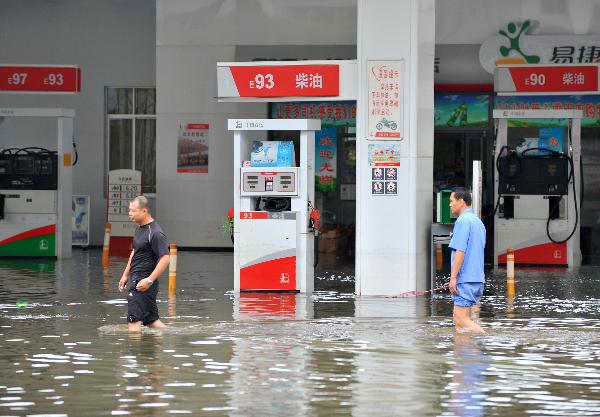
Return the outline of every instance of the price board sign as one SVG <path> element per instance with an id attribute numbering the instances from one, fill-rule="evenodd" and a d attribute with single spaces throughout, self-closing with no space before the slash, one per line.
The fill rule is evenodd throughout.
<path id="1" fill-rule="evenodd" d="M 540 94 L 567 94 L 578 93 L 599 94 L 599 64 L 585 64 L 583 65 L 524 65 L 500 66 L 496 68 L 494 79 L 495 91 L 499 94 L 509 94 L 513 95 L 533 93 Z"/>
<path id="2" fill-rule="evenodd" d="M 129 237 L 133 236 L 135 229 L 135 224 L 131 222 L 128 216 L 129 210 L 129 203 L 136 197 L 142 194 L 142 182 L 141 171 L 131 170 L 114 170 L 109 172 L 108 189 L 107 220 L 111 225 L 111 236 L 122 237 Z"/>
<path id="3" fill-rule="evenodd" d="M 333 64 L 287 65 L 230 65 L 218 67 L 219 97 L 328 97 L 338 96 L 340 89 L 340 75 L 339 65 Z"/>
<path id="4" fill-rule="evenodd" d="M 77 93 L 81 91 L 81 70 L 76 66 L 47 66 L 25 65 L 0 65 L 0 91 L 5 92 L 12 92 L 16 93 L 21 92 L 58 93 Z"/>

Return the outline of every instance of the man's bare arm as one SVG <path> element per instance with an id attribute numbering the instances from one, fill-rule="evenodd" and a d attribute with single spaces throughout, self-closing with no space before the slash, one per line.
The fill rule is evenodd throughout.
<path id="1" fill-rule="evenodd" d="M 458 295 L 458 292 L 456 288 L 457 284 L 457 278 L 461 268 L 464 260 L 465 252 L 457 249 L 454 257 L 454 261 L 451 273 L 450 282 L 449 287 L 452 294 Z"/>
<path id="2" fill-rule="evenodd" d="M 168 255 L 163 255 L 159 260 L 155 268 L 151 274 L 147 277 L 153 281 L 154 281 L 159 278 L 168 266 L 170 263 L 170 255 L 166 254 Z"/>
<path id="3" fill-rule="evenodd" d="M 134 254 L 134 251 L 132 250 L 127 264 L 125 269 L 120 280 L 119 281 L 118 288 L 119 286 L 119 291 L 123 291 L 128 281 L 130 273 L 131 264 L 132 258 Z"/>

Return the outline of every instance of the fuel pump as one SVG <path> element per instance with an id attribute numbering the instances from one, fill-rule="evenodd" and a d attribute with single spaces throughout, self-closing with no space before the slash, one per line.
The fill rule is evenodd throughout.
<path id="1" fill-rule="evenodd" d="M 535 265 L 578 266 L 581 261 L 579 238 L 580 187 L 581 180 L 580 163 L 580 131 L 582 110 L 493 110 L 496 128 L 495 158 L 496 164 L 494 226 L 494 264 L 505 264 L 507 248 L 512 247 L 515 251 L 515 260 L 517 264 Z"/>
<path id="2" fill-rule="evenodd" d="M 74 146 L 73 137 L 73 125 L 74 111 L 69 109 L 34 109 L 2 108 L 0 114 L 5 118 L 14 118 L 19 121 L 28 118 L 55 118 L 56 124 L 57 150 L 30 146 L 24 147 L 0 149 L 0 256 L 39 257 L 54 257 L 63 258 L 71 256 L 71 235 L 72 170 L 71 150 Z M 18 122 L 14 123 L 12 131 L 18 131 Z"/>
<path id="3" fill-rule="evenodd" d="M 321 120 L 229 119 L 228 128 L 234 132 L 234 291 L 289 291 L 307 293 L 312 292 L 314 284 L 314 234 L 318 227 L 318 217 L 312 210 L 314 202 L 314 132 L 321 129 Z M 292 142 L 267 142 L 266 134 L 269 130 L 288 131 L 300 131 L 300 164 L 296 166 Z"/>

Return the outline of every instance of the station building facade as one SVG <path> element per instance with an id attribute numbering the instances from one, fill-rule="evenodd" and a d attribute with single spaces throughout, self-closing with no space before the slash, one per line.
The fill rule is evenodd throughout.
<path id="1" fill-rule="evenodd" d="M 125 2 L 114 0 L 93 1 L 1 0 L 0 43 L 4 63 L 33 64 L 77 64 L 82 70 L 82 91 L 75 95 L 0 94 L 0 107 L 63 107 L 76 109 L 74 133 L 80 158 L 74 169 L 73 193 L 91 196 L 90 245 L 101 246 L 106 214 L 108 170 L 129 167 L 143 171 L 145 190 L 162 225 L 172 241 L 183 247 L 230 248 L 232 244 L 220 228 L 233 199 L 233 140 L 227 128 L 227 118 L 293 118 L 317 115 L 336 140 L 335 157 L 329 161 L 330 171 L 319 174 L 316 203 L 323 212 L 327 235 L 322 251 L 351 259 L 354 255 L 353 237 L 356 224 L 356 102 L 330 100 L 320 103 L 221 103 L 217 101 L 216 62 L 297 60 L 357 59 L 358 13 L 357 1 L 337 0 L 319 1 L 257 0 L 248 1 L 132 0 Z M 600 1 L 458 0 L 435 2 L 435 19 L 429 22 L 435 33 L 433 132 L 432 190 L 471 184 L 471 160 L 483 160 L 484 174 L 483 208 L 488 211 L 493 204 L 493 158 L 494 124 L 491 114 L 492 108 L 581 108 L 584 112 L 582 147 L 585 194 L 581 216 L 581 244 L 584 263 L 600 263 L 600 101 L 597 96 L 497 97 L 493 92 L 493 78 L 488 62 L 503 58 L 503 48 L 512 48 L 507 57 L 525 59 L 533 54 L 548 63 L 588 63 L 600 60 Z M 0 123 L 0 146 L 52 146 L 42 121 L 24 129 Z M 195 131 L 199 125 L 206 140 L 197 161 L 183 163 L 178 152 L 178 141 Z M 270 139 L 287 137 L 285 132 L 275 133 Z M 181 169 L 186 163 L 196 169 Z M 434 219 L 432 192 L 431 215 Z M 380 39 L 383 44 L 394 39 Z"/>

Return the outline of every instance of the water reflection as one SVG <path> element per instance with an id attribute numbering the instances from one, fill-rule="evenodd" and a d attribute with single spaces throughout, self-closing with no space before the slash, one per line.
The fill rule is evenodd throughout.
<path id="1" fill-rule="evenodd" d="M 456 333 L 453 339 L 453 355 L 450 372 L 451 380 L 447 387 L 449 401 L 447 405 L 449 411 L 458 416 L 479 417 L 485 415 L 485 407 L 484 403 L 486 398 L 484 386 L 485 378 L 485 372 L 488 368 L 489 357 L 482 350 L 479 345 L 480 341 L 470 334 L 463 333 L 461 334 Z"/>
<path id="2" fill-rule="evenodd" d="M 263 319 L 302 318 L 307 319 L 306 308 L 302 308 L 302 300 L 307 301 L 306 297 L 302 297 L 292 293 L 261 293 L 259 292 L 253 293 L 244 292 L 233 298 L 234 302 L 234 312 L 233 317 L 238 320 L 254 319 L 265 318 Z"/>
<path id="3" fill-rule="evenodd" d="M 176 414 L 250 416 L 375 416 L 408 415 L 429 416 L 600 415 L 600 289 L 596 282 L 600 269 L 517 271 L 516 297 L 506 300 L 504 270 L 492 272 L 481 306 L 481 320 L 489 333 L 483 336 L 455 335 L 451 320 L 452 303 L 447 293 L 430 298 L 354 297 L 352 276 L 329 265 L 317 271 L 316 290 L 312 296 L 290 294 L 232 293 L 231 253 L 180 253 L 178 261 L 178 292 L 170 297 L 164 284 L 158 297 L 160 314 L 170 326 L 165 331 L 126 332 L 126 299 L 115 289 L 126 259 L 114 258 L 103 271 L 100 251 L 75 251 L 74 259 L 47 264 L 0 261 L 0 415 L 81 415 L 82 411 L 90 415 L 162 416 Z"/>
<path id="4" fill-rule="evenodd" d="M 161 360 L 160 353 L 163 349 L 163 338 L 161 333 L 147 333 L 142 335 L 129 333 L 123 339 L 123 349 L 118 353 L 119 359 L 120 377 L 117 386 L 121 390 L 114 396 L 118 398 L 118 407 L 112 411 L 127 411 L 129 415 L 160 415 L 156 408 L 168 408 L 170 404 L 169 400 L 175 396 L 161 390 L 167 382 L 172 367 L 167 361 Z"/>

